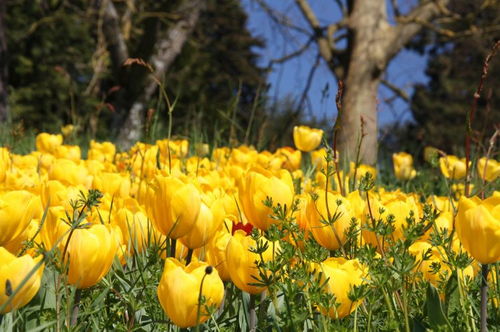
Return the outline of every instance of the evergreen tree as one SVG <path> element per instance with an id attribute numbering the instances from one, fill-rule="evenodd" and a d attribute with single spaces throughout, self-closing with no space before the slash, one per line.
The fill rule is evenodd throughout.
<path id="1" fill-rule="evenodd" d="M 466 114 L 471 108 L 474 92 L 479 84 L 484 60 L 490 51 L 499 31 L 492 29 L 491 33 L 467 35 L 451 43 L 443 38 L 431 51 L 426 71 L 429 81 L 427 85 L 420 85 L 416 87 L 411 103 L 411 110 L 416 123 L 409 126 L 406 138 L 410 144 L 431 145 L 439 148 L 449 153 L 457 153 L 463 149 L 466 129 Z M 500 113 L 498 109 L 500 105 L 500 56 L 496 55 L 491 61 L 481 97 L 479 101 L 476 116 L 473 124 L 474 140 L 481 145 L 494 133 L 494 125 L 500 123 Z M 485 12 L 478 11 L 479 3 L 464 0 L 455 2 L 452 9 L 462 16 L 464 22 L 455 23 L 456 25 L 472 23 L 476 26 L 498 27 L 500 23 L 500 6 L 496 6 L 496 10 Z M 452 27 L 459 30 L 459 26 Z"/>

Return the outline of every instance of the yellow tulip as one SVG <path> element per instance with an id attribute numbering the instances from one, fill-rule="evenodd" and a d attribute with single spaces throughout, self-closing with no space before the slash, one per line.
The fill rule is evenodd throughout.
<path id="1" fill-rule="evenodd" d="M 319 263 L 320 271 L 323 273 L 322 278 L 323 283 L 328 278 L 326 289 L 327 292 L 334 295 L 337 306 L 332 307 L 328 311 L 324 308 L 320 308 L 322 313 L 336 319 L 342 318 L 353 312 L 360 304 L 361 300 L 356 301 L 354 302 L 349 299 L 349 293 L 353 287 L 362 285 L 367 274 L 367 268 L 362 265 L 357 259 L 349 260 L 340 257 L 338 258 L 329 258 L 320 264 Z"/>
<path id="2" fill-rule="evenodd" d="M 96 284 L 109 272 L 119 245 L 113 233 L 113 230 L 101 224 L 96 224 L 86 228 L 76 229 L 73 233 L 68 245 L 66 254 L 64 259 L 66 263 L 69 259 L 68 283 L 75 286 L 80 289 L 91 287 Z M 60 242 L 59 247 L 63 252 L 68 238 Z"/>
<path id="3" fill-rule="evenodd" d="M 437 248 L 432 246 L 430 243 L 423 241 L 418 241 L 409 246 L 409 253 L 415 256 L 417 264 L 414 271 L 420 271 L 422 274 L 424 279 L 427 280 L 436 287 L 438 287 L 440 283 L 446 280 L 451 274 L 451 270 L 449 266 L 442 261 L 440 252 Z M 440 264 L 440 269 L 436 273 L 432 273 L 434 272 L 432 268 L 432 264 Z M 431 254 L 429 259 L 423 260 L 424 254 L 426 254 L 429 249 Z"/>
<path id="4" fill-rule="evenodd" d="M 110 142 L 104 142 L 100 143 L 93 140 L 91 140 L 89 149 L 88 154 L 88 160 L 94 160 L 102 162 L 108 161 L 108 162 L 112 161 L 116 153 L 116 148 L 114 144 Z"/>
<path id="5" fill-rule="evenodd" d="M 64 137 L 66 137 L 70 135 L 74 132 L 75 128 L 75 126 L 71 124 L 67 124 L 69 125 L 62 126 L 61 129 L 61 133 L 62 133 Z"/>
<path id="6" fill-rule="evenodd" d="M 86 188 L 90 188 L 92 183 L 92 176 L 90 176 L 88 171 L 86 167 L 73 161 L 66 159 L 57 159 L 54 163 L 50 169 L 48 174 L 50 180 L 57 180 L 65 185 L 74 186 L 82 185 Z"/>
<path id="7" fill-rule="evenodd" d="M 390 199 L 384 200 L 383 197 L 379 200 L 371 196 L 370 201 L 370 206 L 367 205 L 363 214 L 362 223 L 366 227 L 372 227 L 372 216 L 376 223 L 380 219 L 386 223 L 391 214 L 394 218 L 394 231 L 391 235 L 392 240 L 395 241 L 403 238 L 403 227 L 407 227 L 407 219 L 412 213 L 415 221 L 418 221 L 421 215 L 421 208 L 417 200 L 412 196 L 400 193 L 394 195 L 388 194 Z M 378 247 L 381 237 L 377 240 L 375 233 L 369 230 L 363 230 L 362 235 L 364 240 L 376 247 Z M 381 245 L 385 247 L 385 243 L 380 243 Z"/>
<path id="8" fill-rule="evenodd" d="M 398 180 L 407 180 L 412 179 L 416 176 L 416 172 L 413 166 L 413 156 L 405 152 L 401 152 L 399 153 L 395 153 L 392 155 L 393 161 L 394 171 L 395 175 Z"/>
<path id="9" fill-rule="evenodd" d="M 4 248 L 10 252 L 15 255 L 19 254 L 25 247 L 28 243 L 26 242 L 32 240 L 35 235 L 38 231 L 40 224 L 38 219 L 32 219 L 30 223 L 23 233 L 22 233 L 17 237 L 10 241 L 4 244 Z M 41 236 L 37 235 L 33 242 L 40 243 L 40 237 Z"/>
<path id="10" fill-rule="evenodd" d="M 293 130 L 293 135 L 295 146 L 300 150 L 304 152 L 309 152 L 314 150 L 320 145 L 323 134 L 323 130 L 319 129 L 311 128 L 307 126 L 295 126 Z"/>
<path id="11" fill-rule="evenodd" d="M 30 255 L 27 254 L 21 257 L 17 257 L 9 252 L 4 248 L 0 246 L 0 307 L 2 307 L 7 301 L 12 293 L 17 289 L 32 270 L 34 269 L 41 257 L 37 259 L 33 259 Z M 43 270 L 43 266 L 40 266 L 32 276 L 27 281 L 17 293 L 10 302 L 0 313 L 0 314 L 4 314 L 28 304 L 37 293 L 40 287 Z"/>
<path id="12" fill-rule="evenodd" d="M 8 149 L 3 147 L 0 147 L 0 183 L 6 180 L 5 179 L 5 178 L 7 170 L 11 167 L 11 159 L 10 154 Z"/>
<path id="13" fill-rule="evenodd" d="M 1 194 L 0 195 L 0 246 L 5 244 L 13 240 L 21 235 L 29 225 L 32 219 L 35 215 L 37 211 L 37 207 L 36 196 L 27 191 L 11 191 Z"/>
<path id="14" fill-rule="evenodd" d="M 48 209 L 45 221 L 40 231 L 40 237 L 43 243 L 48 250 L 52 249 L 64 236 L 68 234 L 70 227 L 67 222 L 67 217 L 65 208 L 61 206 L 53 206 Z"/>
<path id="15" fill-rule="evenodd" d="M 482 158 L 478 160 L 477 166 L 477 170 L 480 178 L 485 180 L 489 182 L 494 181 L 498 178 L 500 177 L 500 162 L 497 161 L 493 159 Z"/>
<path id="16" fill-rule="evenodd" d="M 449 156 L 439 158 L 439 163 L 440 169 L 442 173 L 446 178 L 459 179 L 464 178 L 465 174 L 466 167 L 465 158 L 460 159 L 453 155 L 447 155 Z"/>
<path id="17" fill-rule="evenodd" d="M 476 197 L 468 198 L 464 196 L 460 199 L 458 206 L 458 212 L 455 223 L 457 234 L 464 248 L 478 261 L 483 264 L 494 263 L 500 261 L 500 195 L 497 194 L 482 201 L 482 200 Z"/>
<path id="18" fill-rule="evenodd" d="M 59 134 L 57 135 L 53 135 L 46 133 L 41 133 L 37 135 L 35 143 L 36 143 L 36 147 L 38 151 L 48 153 L 53 153 L 56 151 L 57 147 L 61 146 L 63 142 L 63 136 Z"/>
<path id="19" fill-rule="evenodd" d="M 54 155 L 58 158 L 71 160 L 77 163 L 81 160 L 81 150 L 79 146 L 75 145 L 62 145 L 55 148 Z"/>
<path id="20" fill-rule="evenodd" d="M 142 211 L 132 211 L 127 208 L 122 208 L 117 212 L 115 221 L 119 227 L 123 236 L 123 241 L 127 246 L 130 253 L 134 252 L 134 248 L 139 253 L 143 252 L 149 241 L 148 236 L 151 236 L 152 241 L 159 237 L 159 234 L 155 234 L 156 230 L 152 226 L 147 217 Z"/>
<path id="21" fill-rule="evenodd" d="M 77 200 L 80 196 L 81 191 L 85 192 L 86 191 L 84 186 L 67 186 L 56 180 L 49 180 L 42 183 L 41 196 L 42 205 L 44 208 L 48 205 L 53 206 L 63 206 L 69 211 L 71 211 L 71 207 L 70 202 Z"/>
<path id="22" fill-rule="evenodd" d="M 161 305 L 169 318 L 178 326 L 183 328 L 195 326 L 204 322 L 210 317 L 207 307 L 213 307 L 217 308 L 221 305 L 224 294 L 224 285 L 217 272 L 214 268 L 203 262 L 197 261 L 191 263 L 186 267 L 177 260 L 173 258 L 167 258 L 165 262 L 163 273 L 157 290 L 157 294 Z M 201 290 L 201 296 L 205 299 L 205 303 L 200 303 L 200 288 Z"/>
<path id="23" fill-rule="evenodd" d="M 293 148 L 289 147 L 284 147 L 279 149 L 278 149 L 275 154 L 279 156 L 282 156 L 284 160 L 282 164 L 282 167 L 291 171 L 296 170 L 300 168 L 301 160 L 301 154 L 299 150 L 294 150 Z"/>
<path id="24" fill-rule="evenodd" d="M 235 285 L 241 290 L 251 294 L 259 294 L 266 290 L 266 287 L 250 285 L 256 283 L 259 277 L 259 271 L 256 262 L 261 260 L 260 255 L 250 251 L 251 248 L 256 248 L 257 246 L 256 242 L 242 230 L 237 230 L 232 237 L 227 245 L 226 254 L 226 260 L 230 278 Z M 272 244 L 264 240 L 263 241 L 269 245 L 268 249 L 262 254 L 264 261 L 271 261 L 273 252 Z"/>
<path id="25" fill-rule="evenodd" d="M 359 164 L 356 169 L 356 165 L 354 162 L 350 162 L 350 168 L 349 177 L 352 178 L 354 177 L 354 174 L 356 174 L 356 181 L 358 181 L 366 175 L 366 173 L 370 173 L 372 177 L 373 180 L 376 179 L 377 173 L 377 169 L 369 165 L 363 164 Z M 335 179 L 337 179 L 337 176 L 335 176 Z"/>
<path id="26" fill-rule="evenodd" d="M 191 249 L 196 249 L 205 246 L 215 234 L 222 224 L 225 215 L 223 198 L 211 198 L 204 194 L 203 200 L 201 203 L 199 213 L 194 224 L 188 234 L 180 238 L 180 241 L 187 247 Z"/>
<path id="27" fill-rule="evenodd" d="M 232 237 L 230 233 L 223 229 L 220 229 L 215 235 L 207 245 L 205 254 L 207 262 L 208 263 L 216 268 L 219 273 L 219 275 L 223 281 L 230 281 L 229 268 L 226 261 L 226 251 L 228 244 Z"/>
<path id="28" fill-rule="evenodd" d="M 157 229 L 163 234 L 173 239 L 177 239 L 188 234 L 197 220 L 201 204 L 201 200 L 199 192 L 193 184 L 186 184 L 179 179 L 171 176 L 157 176 L 154 183 L 149 189 L 147 193 L 148 198 L 146 202 L 146 206 L 148 213 Z"/>
<path id="29" fill-rule="evenodd" d="M 338 194 L 331 192 L 325 193 L 324 189 L 316 192 L 316 200 L 310 198 L 306 209 L 306 217 L 308 221 L 308 227 L 317 242 L 324 247 L 330 250 L 335 250 L 340 248 L 346 241 L 345 232 L 349 227 L 353 214 L 351 203 L 345 198 Z"/>
<path id="30" fill-rule="evenodd" d="M 266 230 L 273 224 L 280 221 L 271 218 L 273 213 L 272 209 L 264 204 L 267 198 L 271 199 L 274 207 L 278 204 L 286 206 L 289 210 L 293 202 L 294 192 L 293 182 L 289 172 L 285 170 L 281 170 L 276 176 L 267 170 L 254 168 L 247 173 L 246 178 L 242 183 L 239 193 L 243 211 L 249 222 L 262 230 Z"/>
<path id="31" fill-rule="evenodd" d="M 97 189 L 103 193 L 107 193 L 116 197 L 126 198 L 129 197 L 131 184 L 129 176 L 122 174 L 107 172 L 103 172 L 93 177 L 93 188 Z"/>

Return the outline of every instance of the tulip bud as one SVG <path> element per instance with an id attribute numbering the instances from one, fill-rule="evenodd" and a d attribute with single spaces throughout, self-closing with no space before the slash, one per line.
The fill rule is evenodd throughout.
<path id="1" fill-rule="evenodd" d="M 29 225 L 33 217 L 35 216 L 37 207 L 36 196 L 27 191 L 11 191 L 1 194 L 0 195 L 0 246 L 3 245 L 20 236 Z"/>
<path id="2" fill-rule="evenodd" d="M 59 134 L 57 135 L 53 135 L 46 133 L 41 133 L 37 135 L 35 144 L 38 151 L 46 153 L 53 153 L 56 151 L 57 147 L 61 146 L 63 142 L 63 136 Z"/>
<path id="3" fill-rule="evenodd" d="M 322 278 L 322 283 L 328 279 L 326 286 L 326 291 L 329 293 L 334 295 L 337 306 L 332 307 L 328 311 L 324 308 L 320 308 L 322 313 L 336 319 L 343 318 L 351 313 L 361 304 L 361 300 L 352 301 L 349 298 L 349 292 L 352 291 L 353 287 L 362 285 L 367 274 L 367 268 L 360 263 L 357 259 L 349 260 L 342 258 L 329 258 L 320 264 L 320 271 L 323 273 Z"/>
<path id="4" fill-rule="evenodd" d="M 169 318 L 178 326 L 182 328 L 191 327 L 204 322 L 210 317 L 207 307 L 220 307 L 224 294 L 224 286 L 216 270 L 204 262 L 197 261 L 185 266 L 177 260 L 173 258 L 167 258 L 165 262 L 163 273 L 157 290 L 157 294 L 161 305 Z M 204 298 L 204 302 L 200 304 L 201 298 Z"/>
<path id="5" fill-rule="evenodd" d="M 484 179 L 489 182 L 494 181 L 498 178 L 500 177 L 500 162 L 497 161 L 493 159 L 482 158 L 478 160 L 477 167 L 478 174 L 481 179 Z"/>
<path id="6" fill-rule="evenodd" d="M 196 221 L 200 210 L 201 200 L 200 195 L 196 187 L 192 184 L 186 184 L 177 178 L 170 176 L 157 176 L 154 183 L 148 190 L 146 206 L 148 213 L 152 219 L 155 226 L 161 233 L 173 239 L 177 239 L 189 233 Z"/>
<path id="7" fill-rule="evenodd" d="M 83 228 L 75 229 L 67 247 L 67 252 L 64 258 L 65 262 L 69 260 L 68 283 L 74 285 L 80 289 L 91 287 L 99 282 L 109 271 L 113 262 L 119 244 L 109 228 L 103 225 L 93 225 L 89 228 Z M 67 241 L 66 239 L 60 243 L 60 248 L 64 248 Z"/>
<path id="8" fill-rule="evenodd" d="M 321 142 L 323 134 L 323 130 L 311 128 L 307 126 L 295 126 L 293 130 L 293 135 L 295 146 L 300 150 L 304 152 L 309 152 L 317 148 Z"/>
<path id="9" fill-rule="evenodd" d="M 458 157 L 451 155 L 439 158 L 439 163 L 440 169 L 442 173 L 446 178 L 459 179 L 464 178 L 465 174 L 466 167 L 465 158 L 459 159 Z"/>
<path id="10" fill-rule="evenodd" d="M 335 250 L 340 248 L 346 241 L 345 231 L 349 228 L 351 220 L 354 216 L 350 202 L 345 198 L 340 195 L 329 192 L 325 194 L 325 190 L 319 190 L 316 195 L 315 199 L 309 198 L 306 210 L 306 214 L 310 231 L 317 242 L 324 247 L 330 250 Z"/>
<path id="11" fill-rule="evenodd" d="M 413 166 L 413 156 L 405 152 L 401 152 L 399 153 L 395 153 L 392 155 L 393 161 L 394 171 L 395 175 L 398 180 L 408 180 L 413 178 L 416 176 L 416 172 Z"/>
<path id="12" fill-rule="evenodd" d="M 251 294 L 261 294 L 266 288 L 261 286 L 251 285 L 255 283 L 259 276 L 259 270 L 255 263 L 261 260 L 260 255 L 249 250 L 257 247 L 256 241 L 249 236 L 242 230 L 237 230 L 234 235 L 230 240 L 227 246 L 226 253 L 226 260 L 230 277 L 233 283 L 241 290 Z M 264 245 L 268 244 L 269 246 L 262 254 L 264 261 L 268 261 L 272 259 L 272 245 L 265 240 L 263 240 Z"/>
<path id="13" fill-rule="evenodd" d="M 0 246 L 0 308 L 8 301 L 10 295 L 21 285 L 23 281 L 35 267 L 41 257 L 37 259 L 33 259 L 30 255 L 27 254 L 21 257 L 17 257 L 9 252 L 4 248 Z M 21 307 L 30 302 L 32 298 L 36 295 L 40 287 L 43 271 L 43 267 L 39 267 L 36 271 L 27 281 L 22 287 L 14 296 L 10 303 L 4 309 L 0 311 L 0 314 L 4 314 Z"/>
<path id="14" fill-rule="evenodd" d="M 496 191 L 494 195 L 482 201 L 478 197 L 466 198 L 464 195 L 460 200 L 458 206 L 458 213 L 456 217 L 455 224 L 458 237 L 462 243 L 464 248 L 477 260 L 483 264 L 494 263 L 500 261 L 500 193 Z"/>
<path id="15" fill-rule="evenodd" d="M 242 184 L 239 194 L 243 210 L 249 222 L 255 226 L 263 230 L 267 230 L 271 224 L 279 222 L 278 220 L 271 218 L 273 211 L 270 206 L 266 206 L 265 201 L 272 201 L 273 207 L 279 204 L 283 207 L 286 205 L 289 209 L 293 202 L 294 188 L 292 179 L 288 171 L 282 170 L 276 176 L 267 170 L 254 168 L 247 173 L 246 178 Z"/>

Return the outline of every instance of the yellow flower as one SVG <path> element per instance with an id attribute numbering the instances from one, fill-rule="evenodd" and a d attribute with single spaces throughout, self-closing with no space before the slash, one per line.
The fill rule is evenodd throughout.
<path id="1" fill-rule="evenodd" d="M 306 213 L 309 229 L 317 242 L 324 247 L 330 250 L 335 250 L 340 248 L 346 241 L 345 232 L 349 227 L 353 214 L 351 204 L 347 199 L 338 194 L 328 192 L 326 195 L 324 190 L 320 190 L 316 192 L 315 201 L 310 197 L 306 209 Z"/>
<path id="2" fill-rule="evenodd" d="M 293 135 L 295 146 L 300 150 L 304 152 L 309 152 L 314 150 L 320 145 L 323 134 L 323 130 L 311 128 L 307 126 L 295 126 L 293 130 Z"/>
<path id="3" fill-rule="evenodd" d="M 201 204 L 201 200 L 200 195 L 196 187 L 192 184 L 186 184 L 179 179 L 171 176 L 157 176 L 154 183 L 149 189 L 147 195 L 146 208 L 157 230 L 163 234 L 173 239 L 179 238 L 188 234 L 197 220 Z"/>
<path id="4" fill-rule="evenodd" d="M 36 196 L 27 191 L 12 191 L 0 194 L 0 246 L 5 244 L 13 240 L 21 235 L 29 225 L 33 217 L 35 216 L 37 207 Z"/>
<path id="5" fill-rule="evenodd" d="M 271 224 L 279 222 L 278 220 L 270 218 L 273 213 L 272 209 L 263 203 L 268 199 L 272 200 L 273 207 L 279 204 L 283 207 L 285 204 L 289 210 L 293 202 L 294 190 L 293 182 L 290 173 L 285 170 L 281 170 L 275 175 L 267 170 L 254 168 L 248 172 L 239 192 L 240 199 L 244 213 L 251 224 L 263 230 L 267 230 Z"/>
<path id="6" fill-rule="evenodd" d="M 405 152 L 401 152 L 399 153 L 395 153 L 392 155 L 395 175 L 398 180 L 407 180 L 412 179 L 416 176 L 416 172 L 413 166 L 413 156 Z"/>
<path id="7" fill-rule="evenodd" d="M 480 159 L 479 158 L 477 165 L 477 170 L 480 178 L 485 180 L 489 182 L 494 181 L 498 178 L 500 177 L 500 162 L 497 161 L 492 159 L 488 159 L 484 157 Z"/>
<path id="8" fill-rule="evenodd" d="M 117 197 L 125 198 L 129 197 L 131 184 L 129 176 L 122 174 L 107 172 L 103 172 L 93 177 L 93 187 L 99 190 L 103 193 L 107 193 Z"/>
<path id="9" fill-rule="evenodd" d="M 65 262 L 69 260 L 68 283 L 76 286 L 81 289 L 90 287 L 96 284 L 109 272 L 118 248 L 118 244 L 112 230 L 104 225 L 100 224 L 95 224 L 89 228 L 75 229 L 67 247 L 67 252 L 64 258 Z M 59 244 L 59 248 L 63 251 L 67 241 L 67 236 Z"/>
<path id="10" fill-rule="evenodd" d="M 460 200 L 458 206 L 458 212 L 455 223 L 457 234 L 465 249 L 477 260 L 483 264 L 494 263 L 500 261 L 500 194 L 494 195 L 482 201 L 478 197 L 467 198 L 463 196 Z"/>
<path id="11" fill-rule="evenodd" d="M 350 162 L 350 168 L 349 177 L 353 178 L 355 173 L 356 173 L 356 181 L 358 181 L 366 175 L 366 173 L 370 173 L 372 177 L 373 180 L 375 180 L 377 175 L 377 170 L 373 167 L 369 165 L 363 164 L 359 164 L 357 168 L 356 169 L 356 165 L 354 162 Z"/>
<path id="12" fill-rule="evenodd" d="M 50 169 L 48 174 L 50 180 L 57 180 L 65 185 L 74 186 L 82 185 L 87 188 L 90 188 L 92 183 L 92 176 L 90 176 L 88 171 L 85 166 L 79 164 L 67 159 L 57 159 L 54 163 Z"/>
<path id="13" fill-rule="evenodd" d="M 11 160 L 9 150 L 6 148 L 0 147 L 0 182 L 4 182 L 7 170 L 11 167 Z"/>
<path id="14" fill-rule="evenodd" d="M 224 285 L 217 272 L 214 268 L 203 262 L 197 261 L 191 263 L 186 267 L 174 258 L 167 258 L 165 262 L 163 273 L 157 290 L 157 294 L 161 305 L 169 318 L 178 326 L 182 328 L 195 326 L 206 321 L 210 316 L 208 308 L 213 307 L 217 308 L 221 305 L 224 294 Z M 200 304 L 200 287 L 201 289 L 201 295 L 206 301 Z"/>
<path id="15" fill-rule="evenodd" d="M 223 281 L 230 281 L 229 268 L 226 261 L 226 251 L 228 244 L 232 237 L 231 234 L 224 229 L 220 229 L 215 235 L 212 239 L 207 245 L 206 256 L 207 263 L 215 267 L 219 273 L 220 276 Z"/>
<path id="16" fill-rule="evenodd" d="M 436 161 L 439 154 L 439 150 L 431 146 L 426 146 L 423 153 L 424 155 L 424 160 L 428 162 L 429 163 L 431 163 L 434 158 L 437 158 L 435 159 Z"/>
<path id="17" fill-rule="evenodd" d="M 414 197 L 412 196 L 400 193 L 387 193 L 388 199 L 385 201 L 383 196 L 380 200 L 370 196 L 370 205 L 367 204 L 363 215 L 362 222 L 365 227 L 372 227 L 374 220 L 376 224 L 380 218 L 384 223 L 393 218 L 394 224 L 393 222 L 394 232 L 389 236 L 395 241 L 403 238 L 403 228 L 407 226 L 407 218 L 413 215 L 414 220 L 418 222 L 421 214 L 421 207 Z M 363 239 L 367 242 L 378 248 L 379 242 L 384 248 L 386 244 L 382 242 L 382 238 L 370 230 L 364 229 L 362 232 Z"/>
<path id="18" fill-rule="evenodd" d="M 71 124 L 69 124 L 62 127 L 61 128 L 61 133 L 62 133 L 64 137 L 66 137 L 70 135 L 74 132 L 75 126 Z"/>
<path id="19" fill-rule="evenodd" d="M 242 230 L 237 230 L 228 243 L 226 251 L 226 260 L 230 277 L 233 283 L 241 290 L 254 295 L 262 293 L 267 288 L 262 286 L 252 285 L 256 283 L 259 277 L 259 271 L 255 263 L 261 260 L 259 254 L 250 251 L 251 248 L 255 249 L 257 246 L 256 242 Z M 267 242 L 265 239 L 264 244 L 268 243 L 269 247 L 262 255 L 265 262 L 272 260 L 272 244 Z"/>
<path id="20" fill-rule="evenodd" d="M 180 241 L 187 247 L 191 249 L 196 249 L 205 246 L 222 224 L 225 215 L 223 198 L 217 198 L 209 197 L 205 194 L 201 203 L 199 213 L 195 223 L 194 224 L 188 234 L 180 238 Z"/>
<path id="21" fill-rule="evenodd" d="M 320 308 L 322 313 L 336 319 L 342 318 L 353 312 L 360 304 L 361 300 L 356 301 L 354 302 L 349 299 L 349 292 L 354 288 L 352 287 L 362 285 L 367 274 L 367 268 L 362 265 L 357 259 L 349 260 L 340 257 L 338 258 L 329 258 L 320 264 L 320 270 L 317 272 L 322 272 L 322 283 L 328 279 L 326 289 L 327 292 L 334 295 L 337 306 L 334 306 L 327 311 L 325 308 Z"/>
<path id="22" fill-rule="evenodd" d="M 276 151 L 275 155 L 281 156 L 283 159 L 282 167 L 291 171 L 296 170 L 300 168 L 301 158 L 301 152 L 290 147 L 282 147 L 284 148 L 280 148 Z"/>
<path id="23" fill-rule="evenodd" d="M 77 145 L 62 145 L 57 147 L 56 148 L 54 154 L 57 158 L 66 159 L 71 160 L 77 163 L 81 160 L 81 150 L 79 146 Z"/>
<path id="24" fill-rule="evenodd" d="M 459 179 L 464 178 L 465 174 L 466 167 L 465 158 L 460 159 L 453 155 L 447 155 L 449 156 L 439 158 L 439 165 L 442 173 L 446 178 Z"/>
<path id="25" fill-rule="evenodd" d="M 17 257 L 9 252 L 4 248 L 0 246 L 0 307 L 2 307 L 7 301 L 9 297 L 21 284 L 28 275 L 35 267 L 41 257 L 37 259 L 33 259 L 30 255 L 27 254 L 21 257 Z M 20 308 L 30 302 L 32 298 L 36 295 L 40 287 L 43 270 L 43 266 L 40 266 L 32 276 L 27 281 L 17 293 L 8 305 L 4 309 L 0 311 L 0 314 L 5 314 L 13 310 Z"/>
<path id="26" fill-rule="evenodd" d="M 91 140 L 90 145 L 88 152 L 88 160 L 94 160 L 103 162 L 108 161 L 112 161 L 116 153 L 116 148 L 114 144 L 110 142 L 104 142 L 100 143 L 93 140 Z"/>
<path id="27" fill-rule="evenodd" d="M 53 135 L 46 133 L 41 133 L 37 135 L 36 140 L 36 147 L 38 151 L 46 153 L 53 153 L 56 151 L 57 147 L 61 146 L 63 142 L 63 136 L 59 134 L 57 135 Z"/>

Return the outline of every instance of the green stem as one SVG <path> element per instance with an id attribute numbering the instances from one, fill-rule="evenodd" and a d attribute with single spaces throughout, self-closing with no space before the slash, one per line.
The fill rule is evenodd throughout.
<path id="1" fill-rule="evenodd" d="M 192 260 L 193 252 L 195 250 L 191 249 L 188 249 L 187 255 L 186 258 L 186 265 L 190 264 L 191 260 Z"/>
<path id="2" fill-rule="evenodd" d="M 75 293 L 72 315 L 71 320 L 71 326 L 75 326 L 77 322 L 79 311 L 79 306 L 81 299 L 81 293 L 82 293 L 81 289 L 77 289 Z"/>
<path id="3" fill-rule="evenodd" d="M 170 256 L 171 257 L 175 258 L 176 254 L 176 241 L 178 240 L 174 239 L 171 239 Z"/>
<path id="4" fill-rule="evenodd" d="M 249 331 L 251 332 L 255 332 L 256 330 L 257 319 L 256 310 L 256 295 L 250 294 L 249 311 Z"/>
<path id="5" fill-rule="evenodd" d="M 482 332 L 486 332 L 488 331 L 487 324 L 487 313 L 488 291 L 488 283 L 487 279 L 489 271 L 489 267 L 488 264 L 482 264 L 481 269 L 482 274 L 481 285 L 481 302 L 480 319 L 481 317 L 480 326 L 480 331 Z"/>

